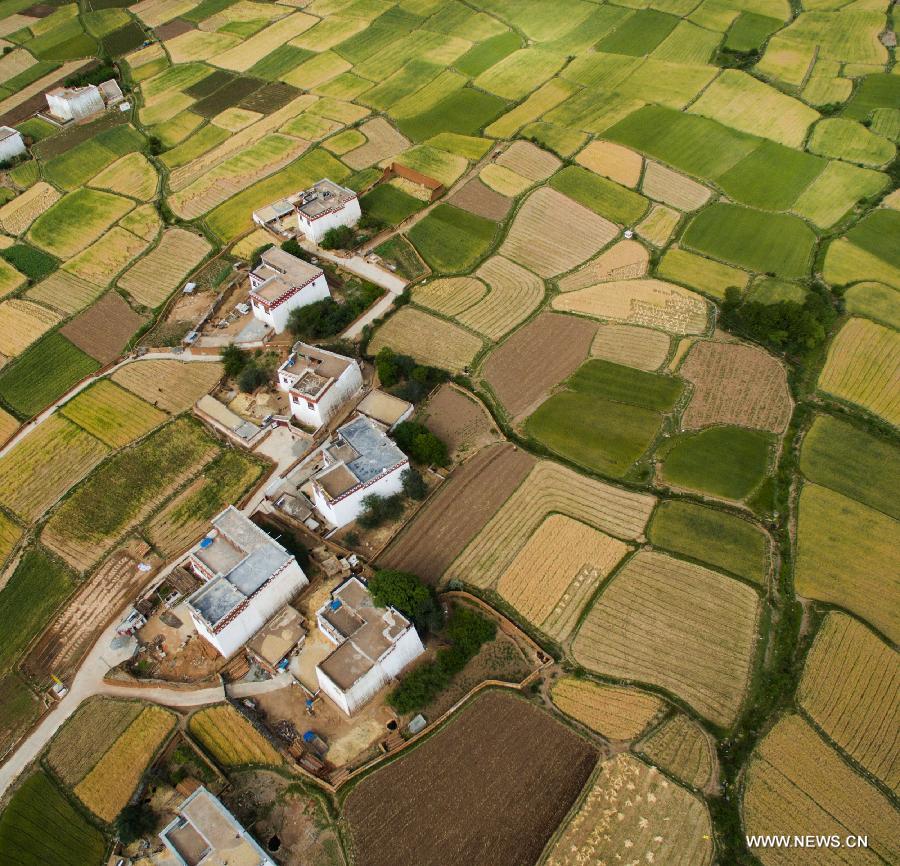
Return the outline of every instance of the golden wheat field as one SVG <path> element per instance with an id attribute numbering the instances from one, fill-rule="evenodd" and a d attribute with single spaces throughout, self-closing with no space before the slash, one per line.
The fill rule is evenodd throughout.
<path id="1" fill-rule="evenodd" d="M 629 366 L 648 371 L 658 370 L 668 356 L 670 345 L 670 339 L 666 334 L 656 330 L 631 325 L 611 323 L 600 323 L 591 347 L 591 356 L 604 359 L 622 365 Z"/>
<path id="2" fill-rule="evenodd" d="M 64 405 L 60 413 L 112 448 L 121 448 L 143 435 L 166 420 L 168 415 L 107 379 L 102 379 Z"/>
<path id="3" fill-rule="evenodd" d="M 50 305 L 66 314 L 71 315 L 85 308 L 104 291 L 104 287 L 69 272 L 65 269 L 59 269 L 46 279 L 38 283 L 26 292 L 26 297 Z M 86 253 L 95 248 L 96 244 L 86 249 Z M 102 247 L 104 239 L 97 243 Z"/>
<path id="4" fill-rule="evenodd" d="M 550 846 L 543 866 L 583 866 L 587 864 L 664 864 L 668 866 L 707 866 L 713 861 L 712 825 L 706 805 L 700 798 L 668 779 L 655 768 L 628 754 L 619 754 L 600 765 L 575 812 Z"/>
<path id="5" fill-rule="evenodd" d="M 534 185 L 531 180 L 505 167 L 493 163 L 484 167 L 479 174 L 480 180 L 491 189 L 504 196 L 511 198 L 515 197 Z"/>
<path id="6" fill-rule="evenodd" d="M 647 728 L 665 709 L 665 702 L 656 696 L 632 687 L 614 685 L 564 676 L 553 684 L 551 691 L 552 702 L 563 712 L 605 737 L 615 740 L 631 740 L 641 735 Z"/>
<path id="7" fill-rule="evenodd" d="M 649 253 L 646 247 L 637 241 L 630 239 L 623 239 L 583 266 L 559 279 L 558 286 L 563 293 L 593 286 L 601 282 L 637 279 L 645 275 L 649 264 Z"/>
<path id="8" fill-rule="evenodd" d="M 694 788 L 702 789 L 709 782 L 716 764 L 716 760 L 711 739 L 698 725 L 683 714 L 677 713 L 641 742 L 637 750 L 653 764 L 667 771 L 681 781 Z"/>
<path id="9" fill-rule="evenodd" d="M 896 386 L 900 378 L 900 335 L 894 330 L 861 318 L 851 318 L 840 330 L 830 346 L 826 362 L 818 381 L 819 390 L 858 405 L 896 426 L 900 424 L 900 389 Z"/>
<path id="10" fill-rule="evenodd" d="M 885 734 L 900 729 L 900 655 L 858 621 L 841 612 L 831 611 L 825 618 L 809 653 L 797 694 L 798 703 L 829 738 L 874 776 L 896 793 L 900 793 L 900 755 L 894 738 Z"/>
<path id="11" fill-rule="evenodd" d="M 900 828 L 894 807 L 882 793 L 860 776 L 798 715 L 788 715 L 781 719 L 760 743 L 750 759 L 743 788 L 742 807 L 745 831 L 749 834 L 795 834 L 801 826 L 803 834 L 848 836 L 860 834 L 868 836 L 868 848 L 840 849 L 759 848 L 753 851 L 765 866 L 879 866 L 900 861 Z"/>
<path id="12" fill-rule="evenodd" d="M 105 753 L 86 776 L 74 787 L 74 793 L 93 813 L 106 822 L 112 822 L 131 797 L 146 768 L 175 725 L 176 717 L 172 713 L 157 706 L 151 706 L 144 709 Z"/>
<path id="13" fill-rule="evenodd" d="M 371 343 L 371 353 L 376 354 L 384 346 L 388 346 L 399 354 L 409 355 L 421 363 L 433 365 L 459 374 L 471 364 L 475 356 L 482 349 L 482 342 L 480 338 L 458 326 L 442 320 L 416 309 L 404 307 L 386 321 L 377 331 Z"/>
<path id="14" fill-rule="evenodd" d="M 155 196 L 159 182 L 156 170 L 142 153 L 132 153 L 122 157 L 93 178 L 90 185 L 100 189 L 105 189 L 147 202 Z"/>
<path id="15" fill-rule="evenodd" d="M 665 246 L 675 229 L 681 218 L 681 214 L 677 211 L 664 205 L 654 204 L 648 214 L 635 228 L 636 233 L 643 239 L 660 248 Z"/>
<path id="16" fill-rule="evenodd" d="M 497 159 L 495 163 L 513 172 L 534 182 L 544 181 L 551 176 L 561 165 L 559 158 L 527 141 L 516 141 L 511 145 Z"/>
<path id="17" fill-rule="evenodd" d="M 38 217 L 50 208 L 61 197 L 59 192 L 49 184 L 44 181 L 39 181 L 31 187 L 0 208 L 0 229 L 11 235 L 19 235 L 26 231 L 34 221 Z"/>
<path id="18" fill-rule="evenodd" d="M 428 281 L 414 286 L 411 293 L 412 302 L 446 316 L 455 316 L 472 306 L 488 293 L 488 288 L 479 280 L 470 276 L 446 278 Z"/>
<path id="19" fill-rule="evenodd" d="M 583 608 L 602 581 L 629 550 L 625 543 L 562 514 L 551 514 L 530 537 L 497 582 L 497 592 L 524 617 L 555 640 L 562 641 L 569 636 Z"/>
<path id="20" fill-rule="evenodd" d="M 654 551 L 642 550 L 625 564 L 605 588 L 583 622 L 571 646 L 574 658 L 588 669 L 605 676 L 655 685 L 674 693 L 716 724 L 729 726 L 740 710 L 756 652 L 756 632 L 760 599 L 751 587 L 711 570 Z"/>
<path id="21" fill-rule="evenodd" d="M 222 705 L 203 710 L 192 716 L 189 725 L 189 731 L 221 767 L 232 767 L 248 764 L 263 764 L 280 765 L 284 761 L 275 749 L 239 712 L 229 705 Z"/>
<path id="22" fill-rule="evenodd" d="M 14 299 L 0 302 L 0 353 L 10 357 L 19 354 L 64 318 L 54 310 L 29 300 Z"/>
<path id="23" fill-rule="evenodd" d="M 116 225 L 96 242 L 68 261 L 63 270 L 104 289 L 113 279 L 120 272 L 135 258 L 147 248 L 149 242 Z"/>
<path id="24" fill-rule="evenodd" d="M 541 187 L 531 194 L 520 208 L 500 249 L 501 254 L 545 278 L 552 277 L 577 267 L 613 240 L 619 234 L 617 226 L 549 187 Z"/>
<path id="25" fill-rule="evenodd" d="M 150 403 L 172 414 L 176 414 L 190 408 L 201 397 L 209 392 L 223 376 L 223 366 L 217 362 L 185 362 L 161 359 L 135 361 L 118 369 L 111 377 L 113 381 Z"/>
<path id="26" fill-rule="evenodd" d="M 534 467 L 525 480 L 448 569 L 445 579 L 460 579 L 480 587 L 493 587 L 524 544 L 551 513 L 559 513 L 592 526 L 602 532 L 627 540 L 642 539 L 645 527 L 656 501 L 655 497 L 618 488 L 580 475 L 572 470 L 550 461 L 541 461 Z"/>

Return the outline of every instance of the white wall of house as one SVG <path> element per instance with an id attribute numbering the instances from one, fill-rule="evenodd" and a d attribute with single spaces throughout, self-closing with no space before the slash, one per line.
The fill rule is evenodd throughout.
<path id="1" fill-rule="evenodd" d="M 251 297 L 251 304 L 254 316 L 274 329 L 276 333 L 283 333 L 286 329 L 290 311 L 330 297 L 330 291 L 325 276 L 321 274 L 295 294 L 278 304 L 265 304 L 257 298 Z"/>
<path id="2" fill-rule="evenodd" d="M 199 633 L 226 658 L 231 657 L 248 641 L 295 595 L 308 584 L 309 580 L 296 561 L 291 561 L 286 568 L 249 600 L 247 607 L 219 632 L 213 632 L 199 615 L 191 608 L 191 615 Z"/>
<path id="3" fill-rule="evenodd" d="M 17 130 L 12 130 L 13 134 L 1 140 L 0 141 L 0 163 L 17 158 L 26 152 L 26 148 L 21 134 Z M 8 130 L 8 127 L 0 127 L 4 131 Z"/>
<path id="4" fill-rule="evenodd" d="M 298 211 L 298 225 L 300 230 L 310 239 L 316 243 L 320 242 L 328 230 L 338 227 L 355 225 L 361 217 L 361 211 L 358 199 L 354 198 L 348 202 L 337 212 L 324 214 L 316 219 L 310 220 L 306 218 L 302 211 Z"/>
<path id="5" fill-rule="evenodd" d="M 93 85 L 89 85 L 77 92 L 71 91 L 58 94 L 48 93 L 46 97 L 50 111 L 55 116 L 63 120 L 79 120 L 105 110 L 105 104 L 98 88 Z"/>
<path id="6" fill-rule="evenodd" d="M 424 647 L 414 627 L 410 626 L 399 639 L 369 671 L 348 689 L 342 689 L 317 666 L 317 676 L 320 687 L 347 715 L 351 715 L 368 701 L 420 655 L 424 652 Z"/>
<path id="7" fill-rule="evenodd" d="M 313 482 L 313 498 L 316 508 L 331 524 L 339 528 L 353 521 L 363 510 L 362 500 L 373 493 L 386 498 L 402 490 L 401 474 L 409 465 L 407 460 L 386 474 L 344 497 L 330 502 L 317 483 Z"/>
<path id="8" fill-rule="evenodd" d="M 316 399 L 309 399 L 291 390 L 282 383 L 282 389 L 288 392 L 293 416 L 303 424 L 317 429 L 327 423 L 338 411 L 343 404 L 360 390 L 363 384 L 362 375 L 358 364 L 354 362 L 346 368 L 336 380 L 322 393 Z"/>

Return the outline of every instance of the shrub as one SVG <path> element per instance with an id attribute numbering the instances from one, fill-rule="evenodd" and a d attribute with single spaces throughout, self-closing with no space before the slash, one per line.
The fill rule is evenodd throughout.
<path id="1" fill-rule="evenodd" d="M 115 826 L 119 839 L 123 844 L 127 845 L 152 832 L 156 824 L 156 816 L 145 804 L 140 802 L 128 805 L 123 808 L 116 819 Z"/>
<path id="2" fill-rule="evenodd" d="M 400 571 L 383 569 L 376 572 L 374 576 L 369 580 L 368 587 L 374 603 L 379 607 L 392 606 L 410 619 L 420 631 L 440 627 L 442 619 L 441 610 L 433 587 L 426 584 L 415 574 Z"/>
<path id="3" fill-rule="evenodd" d="M 224 348 L 221 354 L 224 370 L 227 376 L 231 378 L 237 377 L 244 369 L 250 360 L 249 354 L 233 344 L 230 344 Z"/>
<path id="4" fill-rule="evenodd" d="M 403 510 L 403 497 L 400 493 L 387 497 L 383 497 L 377 494 L 371 494 L 365 497 L 362 502 L 364 510 L 357 519 L 358 523 L 365 528 L 376 528 L 386 522 L 399 518 Z"/>
<path id="5" fill-rule="evenodd" d="M 309 254 L 304 250 L 296 239 L 291 238 L 281 243 L 281 249 L 290 254 L 305 261 L 308 259 Z"/>
<path id="6" fill-rule="evenodd" d="M 266 383 L 270 380 L 270 372 L 257 364 L 255 360 L 250 360 L 238 376 L 238 386 L 240 390 L 246 393 L 251 393 Z"/>
<path id="7" fill-rule="evenodd" d="M 427 495 L 427 486 L 420 472 L 414 468 L 410 467 L 401 474 L 401 479 L 403 486 L 403 492 L 408 498 L 420 501 Z"/>
<path id="8" fill-rule="evenodd" d="M 293 310 L 289 317 L 287 326 L 292 335 L 300 339 L 321 339 L 338 334 L 360 315 L 381 296 L 382 290 L 370 283 L 365 282 L 351 285 L 346 294 L 346 302 L 339 304 L 331 297 Z"/>
<path id="9" fill-rule="evenodd" d="M 325 250 L 346 249 L 352 248 L 355 242 L 355 233 L 349 226 L 338 226 L 327 231 L 324 235 L 319 245 Z"/>
<path id="10" fill-rule="evenodd" d="M 393 435 L 397 444 L 411 459 L 420 464 L 446 466 L 449 462 L 447 448 L 445 444 L 422 424 L 415 422 L 403 422 L 394 429 Z"/>
<path id="11" fill-rule="evenodd" d="M 65 87 L 82 87 L 93 84 L 98 85 L 105 81 L 112 79 L 119 79 L 119 74 L 118 69 L 110 63 L 105 63 L 96 68 L 78 72 L 64 80 Z"/>

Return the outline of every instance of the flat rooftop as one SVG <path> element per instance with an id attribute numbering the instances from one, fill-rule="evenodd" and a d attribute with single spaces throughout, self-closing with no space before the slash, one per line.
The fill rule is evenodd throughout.
<path id="1" fill-rule="evenodd" d="M 321 269 L 274 246 L 262 253 L 261 262 L 252 273 L 265 282 L 252 292 L 266 300 L 275 301 L 293 288 L 303 285 L 323 274 Z"/>
<path id="2" fill-rule="evenodd" d="M 292 606 L 287 605 L 268 622 L 254 637 L 246 646 L 266 662 L 273 666 L 277 665 L 297 644 L 306 634 L 301 614 Z"/>
<path id="3" fill-rule="evenodd" d="M 189 599 L 190 605 L 213 627 L 246 599 L 252 596 L 260 587 L 293 558 L 279 543 L 231 505 L 212 521 L 213 529 L 192 551 L 191 555 L 216 576 L 193 594 Z"/>
<path id="4" fill-rule="evenodd" d="M 367 394 L 357 407 L 359 412 L 389 427 L 393 426 L 412 408 L 412 404 L 405 400 L 376 389 Z"/>
<path id="5" fill-rule="evenodd" d="M 314 218 L 326 212 L 342 207 L 356 197 L 355 193 L 327 179 L 322 179 L 301 193 L 296 207 L 300 213 L 309 218 Z"/>

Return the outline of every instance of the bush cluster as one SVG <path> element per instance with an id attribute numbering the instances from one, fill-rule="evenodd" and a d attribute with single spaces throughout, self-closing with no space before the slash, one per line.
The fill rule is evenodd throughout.
<path id="1" fill-rule="evenodd" d="M 228 377 L 236 380 L 238 387 L 242 392 L 251 393 L 260 387 L 272 381 L 274 377 L 274 367 L 270 359 L 263 356 L 260 350 L 252 353 L 242 350 L 233 344 L 224 348 L 221 355 L 225 373 Z"/>
<path id="2" fill-rule="evenodd" d="M 412 357 L 396 353 L 388 347 L 383 347 L 375 356 L 375 364 L 381 385 L 392 394 L 413 403 L 417 403 L 429 394 L 433 388 L 449 379 L 450 375 L 446 371 L 430 366 L 418 364 Z"/>
<path id="3" fill-rule="evenodd" d="M 332 298 L 327 298 L 294 310 L 290 314 L 287 327 L 291 334 L 300 339 L 323 339 L 338 334 L 357 318 L 381 296 L 382 290 L 373 284 L 354 280 L 348 283 L 344 303 L 339 303 Z"/>
<path id="4" fill-rule="evenodd" d="M 418 464 L 445 466 L 449 463 L 448 452 L 445 443 L 421 424 L 417 422 L 402 422 L 393 429 L 393 436 L 399 448 Z"/>
<path id="5" fill-rule="evenodd" d="M 423 500 L 427 494 L 427 486 L 420 472 L 410 466 L 400 475 L 403 487 L 402 493 L 397 493 L 387 497 L 372 493 L 362 499 L 363 509 L 356 522 L 361 526 L 368 529 L 375 528 L 388 521 L 395 520 L 401 516 L 404 506 L 404 499 Z"/>

